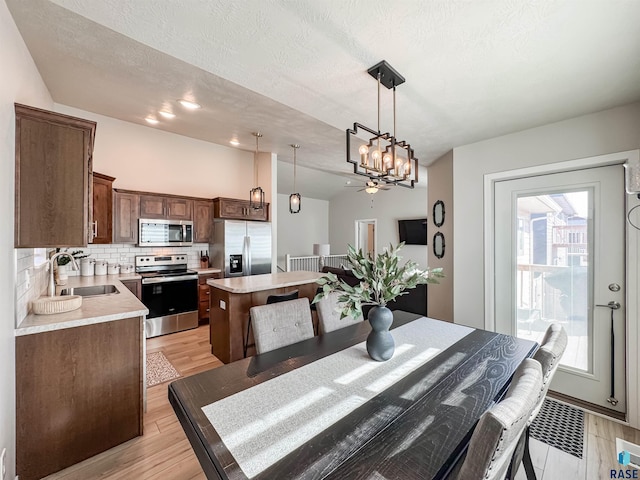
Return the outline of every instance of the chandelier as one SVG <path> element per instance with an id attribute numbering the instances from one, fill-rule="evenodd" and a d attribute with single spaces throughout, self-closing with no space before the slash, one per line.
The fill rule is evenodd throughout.
<path id="1" fill-rule="evenodd" d="M 289 210 L 291 214 L 299 213 L 301 208 L 301 197 L 300 193 L 292 193 L 289 197 Z M 300 149 L 300 144 L 293 144 L 289 145 L 293 148 L 293 191 L 296 192 L 296 152 L 299 147 Z"/>
<path id="2" fill-rule="evenodd" d="M 253 164 L 254 170 L 254 183 L 255 187 L 250 190 L 250 208 L 253 208 L 255 210 L 260 210 L 264 208 L 264 192 L 260 186 L 258 186 L 258 162 L 259 142 L 259 138 L 263 136 L 260 132 L 254 132 L 253 134 L 256 138 L 256 148 L 254 156 Z"/>
<path id="3" fill-rule="evenodd" d="M 396 87 L 405 82 L 404 78 L 384 60 L 367 70 L 370 75 L 377 79 L 378 87 L 378 120 L 377 131 L 358 123 L 354 123 L 353 129 L 346 129 L 346 139 L 347 161 L 353 164 L 354 173 L 368 177 L 372 180 L 402 186 L 408 188 L 414 188 L 414 183 L 418 181 L 418 162 L 409 143 L 396 139 Z M 393 91 L 393 133 L 382 133 L 380 127 L 380 99 L 381 85 Z M 371 135 L 364 143 L 359 137 Z"/>

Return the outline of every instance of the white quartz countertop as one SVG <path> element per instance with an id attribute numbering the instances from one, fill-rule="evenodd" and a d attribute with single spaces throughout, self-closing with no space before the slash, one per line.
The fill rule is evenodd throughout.
<path id="1" fill-rule="evenodd" d="M 150 312 L 135 295 L 125 286 L 121 283 L 120 279 L 132 280 L 134 276 L 128 274 L 123 276 L 115 275 L 94 276 L 90 277 L 74 276 L 69 277 L 66 285 L 56 287 L 56 294 L 59 295 L 61 289 L 71 287 L 89 286 L 109 284 L 113 284 L 120 293 L 111 295 L 105 295 L 90 297 L 83 297 L 82 306 L 78 309 L 69 312 L 47 315 L 38 315 L 31 313 L 22 321 L 15 331 L 15 336 L 25 335 L 76 327 L 146 315 Z"/>
<path id="2" fill-rule="evenodd" d="M 232 293 L 248 293 L 284 287 L 313 283 L 325 274 L 315 272 L 299 271 L 293 272 L 280 272 L 276 273 L 219 279 L 208 279 L 207 284 L 212 287 L 217 288 Z"/>

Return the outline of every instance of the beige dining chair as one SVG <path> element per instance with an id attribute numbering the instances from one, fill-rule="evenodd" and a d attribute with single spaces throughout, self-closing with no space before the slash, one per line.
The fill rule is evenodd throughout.
<path id="1" fill-rule="evenodd" d="M 338 292 L 332 292 L 316 303 L 320 332 L 322 334 L 337 330 L 359 322 L 363 320 L 363 317 L 355 318 L 351 316 L 347 316 L 341 319 L 341 313 L 338 306 L 339 304 L 338 299 L 340 295 Z"/>
<path id="2" fill-rule="evenodd" d="M 250 313 L 252 320 L 255 345 L 258 355 L 278 348 L 296 343 L 314 336 L 309 299 L 305 297 L 299 299 L 259 306 L 251 307 Z"/>
<path id="3" fill-rule="evenodd" d="M 289 292 L 278 294 L 272 294 L 267 297 L 266 304 L 272 304 L 291 300 L 298 299 L 299 292 L 297 289 Z M 255 344 L 249 344 L 249 340 L 252 327 L 252 319 L 250 314 L 249 316 L 246 331 L 245 337 L 243 341 L 243 350 L 244 358 L 248 357 L 247 356 L 248 348 L 251 346 L 255 346 Z"/>
<path id="4" fill-rule="evenodd" d="M 525 359 L 515 372 L 510 386 L 504 398 L 482 415 L 472 435 L 467 453 L 461 466 L 454 478 L 461 480 L 501 480 L 505 478 L 509 469 L 513 454 L 536 404 L 542 387 L 542 374 L 540 363 L 532 359 Z"/>
<path id="5" fill-rule="evenodd" d="M 538 401 L 530 417 L 521 440 L 523 444 L 519 446 L 512 469 L 515 476 L 521 459 L 528 480 L 537 480 L 532 462 L 530 451 L 530 426 L 540 411 L 544 402 L 550 384 L 557 369 L 568 342 L 568 337 L 564 328 L 558 323 L 553 323 L 547 328 L 540 347 L 536 352 L 533 358 L 540 363 L 543 376 L 543 382 Z M 519 450 L 523 450 L 521 454 Z"/>

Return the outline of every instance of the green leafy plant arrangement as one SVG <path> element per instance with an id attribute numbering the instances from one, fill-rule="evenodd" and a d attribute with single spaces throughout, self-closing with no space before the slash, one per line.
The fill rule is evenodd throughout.
<path id="1" fill-rule="evenodd" d="M 357 250 L 352 246 L 348 245 L 347 257 L 352 269 L 353 275 L 361 281 L 358 285 L 352 286 L 339 279 L 334 273 L 328 273 L 316 281 L 323 288 L 315 297 L 313 303 L 317 302 L 332 292 L 341 293 L 337 301 L 343 305 L 341 319 L 348 315 L 357 318 L 362 316 L 361 307 L 365 305 L 372 305 L 384 307 L 397 297 L 408 293 L 406 290 L 415 288 L 418 284 L 437 284 L 444 275 L 441 268 L 420 270 L 416 262 L 410 260 L 400 267 L 399 262 L 401 258 L 398 254 L 405 242 L 403 242 L 394 247 L 392 244 L 374 258 L 369 255 L 365 255 L 361 249 Z"/>
<path id="2" fill-rule="evenodd" d="M 66 247 L 63 252 L 67 252 L 71 255 L 77 260 L 88 257 L 89 254 L 84 255 L 82 250 L 76 250 L 69 252 Z M 56 262 L 59 266 L 63 265 L 67 265 L 72 260 L 67 256 L 61 256 L 56 258 Z M 56 253 L 61 252 L 60 248 L 56 248 Z"/>

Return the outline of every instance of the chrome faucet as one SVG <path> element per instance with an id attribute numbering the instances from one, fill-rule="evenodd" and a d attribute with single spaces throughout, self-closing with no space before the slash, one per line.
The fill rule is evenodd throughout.
<path id="1" fill-rule="evenodd" d="M 61 256 L 68 256 L 71 261 L 73 271 L 78 270 L 78 265 L 74 257 L 70 254 L 66 252 L 58 252 L 50 257 L 48 266 L 50 274 L 49 273 L 48 294 L 49 297 L 55 296 L 55 291 L 54 268 L 55 260 Z"/>

